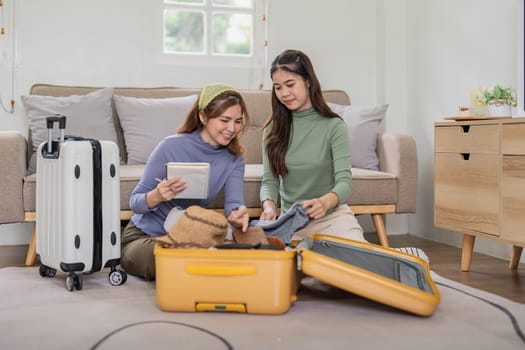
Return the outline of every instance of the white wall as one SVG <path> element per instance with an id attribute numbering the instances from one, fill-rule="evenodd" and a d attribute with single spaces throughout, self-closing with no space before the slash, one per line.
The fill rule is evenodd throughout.
<path id="1" fill-rule="evenodd" d="M 416 137 L 420 165 L 417 216 L 409 218 L 409 231 L 439 241 L 461 244 L 461 235 L 433 228 L 433 123 L 442 120 L 445 115 L 453 115 L 459 105 L 469 105 L 469 90 L 481 86 L 489 86 L 499 83 L 517 86 L 518 5 L 520 0 L 465 0 L 457 1 L 449 0 L 429 1 L 407 0 L 407 62 L 409 67 L 406 82 L 410 96 L 407 102 L 408 119 L 407 132 Z M 499 256 L 507 259 L 510 255 L 510 245 L 477 238 L 475 249 L 493 255 Z"/>
<path id="2" fill-rule="evenodd" d="M 311 57 L 324 89 L 344 89 L 349 93 L 354 104 L 389 103 L 385 129 L 414 135 L 418 144 L 419 173 L 417 214 L 386 216 L 389 233 L 410 233 L 453 244 L 461 244 L 460 235 L 433 228 L 433 123 L 456 112 L 457 106 L 469 103 L 469 91 L 477 86 L 507 83 L 516 86 L 518 0 L 328 0 L 321 2 L 298 0 L 269 0 L 268 57 L 270 61 L 281 51 L 288 48 L 302 49 Z M 198 87 L 209 81 L 228 82 L 239 88 L 257 88 L 262 81 L 269 88 L 267 67 L 255 66 L 247 69 L 203 67 L 190 67 L 166 64 L 160 54 L 161 0 L 46 0 L 16 0 L 16 51 L 15 86 L 16 109 L 14 115 L 0 111 L 0 130 L 26 130 L 26 122 L 19 96 L 27 93 L 31 85 L 37 82 L 102 86 L 179 86 Z M 6 28 L 8 35 L 0 36 L 0 95 L 4 101 L 10 100 L 10 70 L 12 16 L 7 16 Z M 508 258 L 509 246 L 479 239 L 475 249 Z M 2 225 L 0 229 L 0 239 L 12 231 L 27 239 L 30 225 Z M 11 15 L 14 0 L 4 0 L 5 10 Z M 361 220 L 368 227 L 368 220 Z"/>

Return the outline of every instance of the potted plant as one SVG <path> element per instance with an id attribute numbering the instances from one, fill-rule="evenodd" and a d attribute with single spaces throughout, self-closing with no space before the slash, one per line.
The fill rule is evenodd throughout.
<path id="1" fill-rule="evenodd" d="M 517 105 L 516 93 L 515 89 L 509 86 L 496 85 L 491 88 L 487 88 L 483 87 L 478 89 L 476 97 L 478 102 L 482 105 L 488 106 L 489 115 L 494 116 L 512 116 L 511 108 Z"/>

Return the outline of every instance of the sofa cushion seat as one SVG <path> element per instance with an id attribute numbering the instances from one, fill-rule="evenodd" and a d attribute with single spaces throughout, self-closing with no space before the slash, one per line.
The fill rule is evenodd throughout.
<path id="1" fill-rule="evenodd" d="M 36 206 L 36 173 L 32 174 L 24 177 L 23 182 L 23 195 L 24 201 L 23 199 L 24 212 L 35 212 Z"/>
<path id="2" fill-rule="evenodd" d="M 124 165 L 120 167 L 120 210 L 130 210 L 129 205 L 129 198 L 131 193 L 142 176 L 144 165 Z M 24 203 L 24 212 L 35 212 L 36 208 L 36 173 L 24 177 L 23 191 Z"/>
<path id="3" fill-rule="evenodd" d="M 140 179 L 143 173 L 144 169 L 144 165 L 124 165 L 120 167 L 120 200 L 121 210 L 130 210 L 129 201 L 130 196 Z"/>
<path id="4" fill-rule="evenodd" d="M 395 175 L 385 172 L 355 168 L 352 168 L 353 191 L 348 203 L 351 205 L 376 205 L 397 203 L 397 179 Z M 256 208 L 260 207 L 259 193 L 263 170 L 262 164 L 246 164 L 245 169 L 245 177 L 244 186 L 245 204 L 250 208 Z M 129 199 L 131 193 L 140 179 L 144 169 L 144 165 L 124 165 L 120 167 L 120 200 L 121 210 L 130 210 L 129 205 Z M 34 212 L 36 207 L 36 173 L 25 177 L 23 190 L 24 200 L 24 212 Z M 222 191 L 210 205 L 211 208 L 223 208 L 224 198 Z"/>
<path id="5" fill-rule="evenodd" d="M 144 169 L 144 165 L 122 165 L 120 168 L 120 210 L 130 210 L 129 204 L 129 200 L 131 193 L 142 176 Z M 245 200 L 245 204 L 249 207 L 260 207 L 259 194 L 260 186 L 260 182 L 262 178 L 262 164 L 246 164 L 245 169 L 245 182 L 244 186 Z M 28 176 L 24 177 L 23 193 L 24 199 L 24 212 L 34 212 L 36 207 L 36 173 Z M 211 208 L 223 208 L 224 202 L 224 195 L 221 191 L 217 197 L 210 205 Z"/>
<path id="6" fill-rule="evenodd" d="M 349 200 L 346 202 L 350 205 L 382 205 L 398 203 L 398 180 L 397 176 L 391 173 L 380 171 L 357 168 L 352 168 L 352 193 Z"/>

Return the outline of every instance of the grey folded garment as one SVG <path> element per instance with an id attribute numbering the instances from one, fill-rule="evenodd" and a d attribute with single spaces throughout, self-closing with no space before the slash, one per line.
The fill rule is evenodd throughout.
<path id="1" fill-rule="evenodd" d="M 252 220 L 249 225 L 252 227 L 257 226 L 261 226 L 267 236 L 274 236 L 279 238 L 283 243 L 291 243 L 293 235 L 296 231 L 306 226 L 310 219 L 305 212 L 300 203 L 294 203 L 290 209 L 283 214 L 276 220 L 272 221 L 260 220 Z"/>

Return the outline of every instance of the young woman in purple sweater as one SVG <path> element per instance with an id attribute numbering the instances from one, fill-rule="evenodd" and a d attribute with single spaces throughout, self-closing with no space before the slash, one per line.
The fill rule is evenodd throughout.
<path id="1" fill-rule="evenodd" d="M 155 242 L 152 237 L 166 235 L 164 224 L 169 212 L 174 208 L 185 209 L 192 205 L 207 207 L 223 188 L 225 196 L 224 213 L 231 225 L 245 231 L 248 225 L 249 218 L 244 205 L 243 187 L 244 167 L 243 148 L 239 141 L 239 135 L 246 130 L 249 124 L 249 115 L 244 101 L 241 95 L 231 87 L 223 84 L 213 84 L 204 86 L 196 102 L 175 134 L 167 137 L 158 144 L 149 157 L 142 177 L 130 196 L 130 206 L 134 214 L 122 234 L 121 265 L 129 273 L 152 281 L 155 277 L 155 262 L 153 252 Z M 210 164 L 210 171 L 208 197 L 203 199 L 181 199 L 176 196 L 186 188 L 186 181 L 178 176 L 160 182 L 156 179 L 166 179 L 166 162 L 206 162 Z"/>

